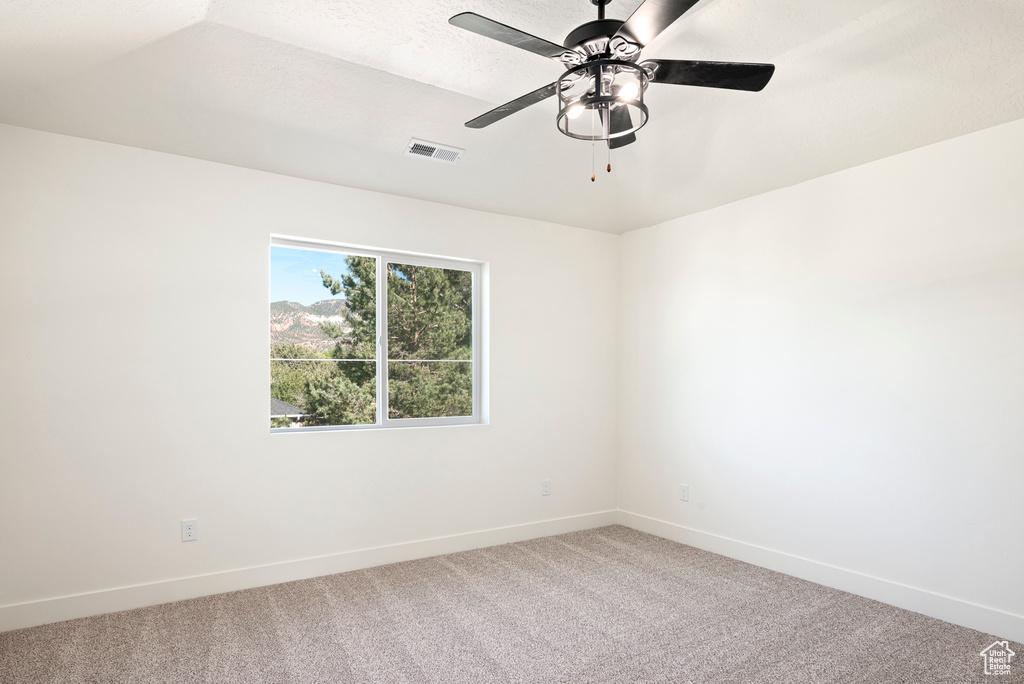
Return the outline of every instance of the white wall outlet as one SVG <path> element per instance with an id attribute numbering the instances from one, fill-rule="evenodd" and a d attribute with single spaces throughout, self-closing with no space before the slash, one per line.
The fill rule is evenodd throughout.
<path id="1" fill-rule="evenodd" d="M 541 485 L 541 496 L 547 496 L 551 494 L 551 484 L 549 479 L 543 479 Z"/>
<path id="2" fill-rule="evenodd" d="M 680 484 L 678 488 L 678 495 L 680 500 L 687 502 L 689 501 L 689 486 L 685 484 Z"/>
<path id="3" fill-rule="evenodd" d="M 181 542 L 194 541 L 198 539 L 198 523 L 197 519 L 183 519 L 181 522 Z"/>

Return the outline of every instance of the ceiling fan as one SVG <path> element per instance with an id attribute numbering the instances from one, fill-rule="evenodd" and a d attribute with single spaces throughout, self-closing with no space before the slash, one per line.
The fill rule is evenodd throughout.
<path id="1" fill-rule="evenodd" d="M 500 106 L 465 123 L 469 128 L 483 128 L 527 107 L 555 95 L 560 100 L 556 124 L 564 135 L 583 140 L 605 140 L 611 150 L 636 141 L 635 133 L 647 122 L 649 113 L 643 96 L 649 84 L 658 83 L 752 91 L 761 91 L 772 77 L 775 67 L 769 64 L 668 60 L 657 59 L 638 62 L 641 50 L 683 14 L 696 4 L 699 0 L 645 0 L 626 21 L 605 18 L 605 6 L 612 0 L 590 0 L 598 9 L 598 19 L 578 26 L 559 45 L 471 12 L 456 14 L 449 21 L 452 25 L 560 62 L 567 69 L 558 80 Z M 591 116 L 580 116 L 589 109 Z"/>

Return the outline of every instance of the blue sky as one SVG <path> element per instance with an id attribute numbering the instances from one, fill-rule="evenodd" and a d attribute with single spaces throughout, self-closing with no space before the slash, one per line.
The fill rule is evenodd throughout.
<path id="1" fill-rule="evenodd" d="M 329 290 L 324 288 L 319 273 L 321 269 L 337 279 L 348 271 L 345 262 L 346 255 L 333 252 L 327 252 L 271 246 L 271 280 L 270 284 L 271 302 L 286 301 L 297 302 L 307 306 L 313 303 L 327 299 L 343 299 L 342 295 L 332 296 Z"/>

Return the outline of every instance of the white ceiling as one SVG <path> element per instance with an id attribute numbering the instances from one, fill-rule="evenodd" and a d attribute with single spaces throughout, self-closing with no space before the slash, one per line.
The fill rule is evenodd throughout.
<path id="1" fill-rule="evenodd" d="M 462 122 L 555 79 L 561 68 L 552 61 L 452 27 L 447 18 L 470 10 L 559 43 L 572 28 L 597 16 L 590 0 L 404 0 L 6 0 L 0 4 L 0 122 L 502 213 L 613 232 L 636 229 L 1024 116 L 1024 8 L 1019 0 L 843 0 L 703 0 L 644 50 L 645 57 L 775 63 L 777 74 L 762 94 L 653 84 L 646 98 L 652 117 L 634 144 L 612 153 L 613 173 L 603 173 L 605 151 L 597 148 L 598 181 L 591 184 L 592 146 L 557 133 L 554 101 L 543 102 L 482 130 L 466 129 Z M 446 166 L 402 154 L 411 136 L 468 149 L 459 165 Z M 640 0 L 612 0 L 608 16 L 625 19 Z"/>

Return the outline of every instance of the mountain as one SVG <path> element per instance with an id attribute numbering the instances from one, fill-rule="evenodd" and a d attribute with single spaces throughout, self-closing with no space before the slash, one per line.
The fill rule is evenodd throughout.
<path id="1" fill-rule="evenodd" d="M 320 352 L 328 351 L 336 342 L 323 334 L 319 328 L 321 322 L 330 322 L 340 324 L 347 332 L 352 327 L 343 319 L 346 303 L 344 299 L 331 299 L 316 302 L 308 306 L 293 302 L 281 301 L 272 303 L 270 323 L 271 333 L 271 344 L 298 344 Z"/>

